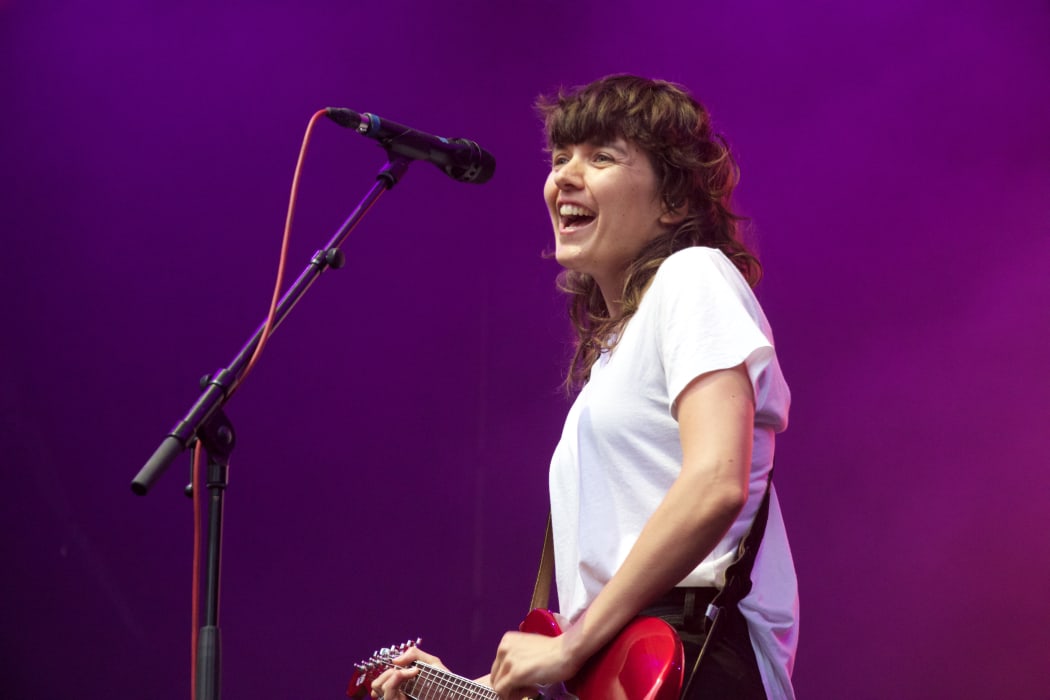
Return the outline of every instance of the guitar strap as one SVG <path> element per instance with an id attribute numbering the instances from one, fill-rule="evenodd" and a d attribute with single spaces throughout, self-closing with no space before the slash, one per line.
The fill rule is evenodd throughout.
<path id="1" fill-rule="evenodd" d="M 551 514 L 548 512 L 545 537 L 536 579 L 529 610 L 540 609 L 546 609 L 548 606 L 554 566 Z"/>
<path id="2" fill-rule="evenodd" d="M 767 479 L 767 484 L 762 502 L 750 527 L 738 546 L 735 559 L 726 570 L 725 585 L 707 607 L 700 627 L 707 633 L 700 651 L 681 693 L 682 698 L 686 697 L 711 641 L 716 635 L 719 620 L 724 609 L 737 606 L 742 599 L 747 596 L 753 586 L 751 574 L 757 553 L 762 541 L 768 518 L 772 473 L 772 468 Z M 691 625 L 688 614 L 684 621 L 687 628 Z"/>
<path id="3" fill-rule="evenodd" d="M 728 607 L 736 607 L 741 600 L 748 595 L 752 587 L 751 574 L 757 553 L 763 539 L 768 517 L 772 475 L 772 468 L 767 479 L 767 484 L 763 498 L 752 524 L 738 546 L 737 555 L 726 571 L 725 585 L 706 608 L 701 626 L 707 633 L 702 647 L 681 693 L 682 698 L 686 697 L 711 641 L 717 630 L 722 610 Z M 548 605 L 554 566 L 551 516 L 548 512 L 545 538 L 529 610 L 545 609 Z M 685 623 L 689 628 L 691 617 L 695 623 L 694 611 L 690 610 Z"/>

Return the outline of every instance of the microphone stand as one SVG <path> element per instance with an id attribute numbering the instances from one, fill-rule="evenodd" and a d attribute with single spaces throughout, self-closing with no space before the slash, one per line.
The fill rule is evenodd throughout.
<path id="1" fill-rule="evenodd" d="M 218 623 L 219 581 L 222 516 L 222 498 L 227 482 L 229 458 L 235 444 L 235 436 L 232 425 L 222 410 L 259 343 L 266 325 L 265 320 L 229 365 L 202 380 L 202 393 L 198 400 L 168 434 L 132 481 L 131 488 L 136 495 L 144 496 L 178 456 L 196 439 L 200 440 L 208 456 L 206 483 L 209 495 L 205 621 L 198 634 L 196 700 L 217 700 L 219 696 L 221 669 L 221 653 Z M 317 251 L 297 280 L 281 298 L 276 308 L 271 333 L 276 329 L 320 275 L 328 268 L 339 269 L 345 264 L 345 256 L 340 248 L 350 233 L 383 193 L 399 183 L 412 159 L 387 149 L 388 162 L 377 175 L 377 181 L 323 249 Z"/>

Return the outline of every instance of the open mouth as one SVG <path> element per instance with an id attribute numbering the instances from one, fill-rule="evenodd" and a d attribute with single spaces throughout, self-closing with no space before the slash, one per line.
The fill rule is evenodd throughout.
<path id="1" fill-rule="evenodd" d="M 572 204 L 562 204 L 559 208 L 560 223 L 562 230 L 566 230 L 571 231 L 587 225 L 593 221 L 596 217 L 595 213 L 581 206 Z"/>

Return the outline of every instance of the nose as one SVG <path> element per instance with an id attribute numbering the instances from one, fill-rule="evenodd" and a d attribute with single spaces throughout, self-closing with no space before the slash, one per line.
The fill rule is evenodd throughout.
<path id="1" fill-rule="evenodd" d="M 573 155 L 569 160 L 558 166 L 554 173 L 554 182 L 558 188 L 562 190 L 571 189 L 579 189 L 582 185 L 582 164 L 578 155 Z"/>

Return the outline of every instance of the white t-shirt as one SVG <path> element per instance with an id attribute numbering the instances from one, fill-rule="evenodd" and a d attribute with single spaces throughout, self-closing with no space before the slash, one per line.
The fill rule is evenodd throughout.
<path id="1" fill-rule="evenodd" d="M 771 330 L 758 302 L 742 275 L 720 250 L 696 246 L 675 253 L 663 262 L 613 352 L 602 354 L 570 410 L 550 468 L 550 484 L 557 590 L 562 614 L 576 620 L 622 564 L 644 526 L 681 471 L 682 457 L 675 407 L 676 398 L 689 383 L 701 374 L 746 363 L 755 396 L 754 440 L 748 501 L 724 539 L 679 585 L 721 588 L 739 541 L 748 530 L 761 503 L 773 460 L 774 434 L 786 428 L 790 394 L 775 355 Z M 753 589 L 739 606 L 746 619 L 768 697 L 776 699 L 794 697 L 790 679 L 797 640 L 797 583 L 779 505 L 773 491 L 765 534 L 752 571 Z"/>

